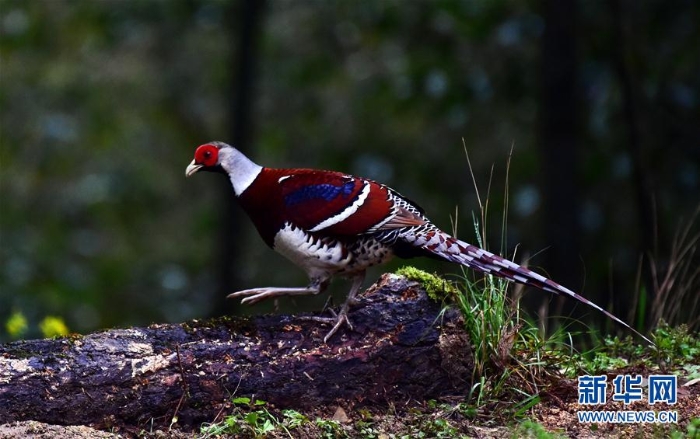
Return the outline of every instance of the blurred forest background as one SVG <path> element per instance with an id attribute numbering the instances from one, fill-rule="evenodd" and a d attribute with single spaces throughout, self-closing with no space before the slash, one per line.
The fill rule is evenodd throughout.
<path id="1" fill-rule="evenodd" d="M 223 301 L 226 294 L 244 287 L 306 285 L 305 274 L 267 248 L 235 203 L 227 179 L 206 173 L 187 180 L 183 174 L 196 146 L 210 140 L 228 140 L 265 166 L 335 169 L 380 180 L 421 204 L 435 223 L 448 231 L 457 205 L 459 237 L 475 242 L 472 214 L 479 209 L 463 147 L 468 149 L 483 201 L 490 183 L 487 247 L 529 264 L 642 328 L 655 324 L 657 317 L 698 325 L 700 260 L 694 251 L 698 230 L 693 213 L 700 203 L 700 8 L 696 1 L 403 1 L 31 0 L 0 0 L 0 340 L 41 336 L 38 325 L 47 315 L 61 318 L 71 331 L 84 332 L 106 327 L 180 321 L 228 313 L 272 311 L 272 303 L 249 308 Z M 595 327 L 618 331 L 593 310 L 531 290 L 524 296 L 532 315 L 550 305 L 550 314 L 580 317 Z M 319 309 L 325 298 L 280 300 L 281 309 Z M 508 154 L 512 147 L 506 240 L 501 231 Z M 429 271 L 458 274 L 459 268 L 423 259 L 408 262 Z M 12 315 L 24 317 L 23 330 L 5 328 Z M 673 245 L 678 228 L 687 227 L 687 238 Z M 335 281 L 335 294 L 345 294 L 348 284 Z M 367 286 L 384 270 L 378 268 L 367 277 Z M 407 263 L 395 261 L 386 271 Z"/>

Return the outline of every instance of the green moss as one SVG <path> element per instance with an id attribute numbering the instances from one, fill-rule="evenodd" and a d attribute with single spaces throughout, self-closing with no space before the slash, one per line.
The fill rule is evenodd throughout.
<path id="1" fill-rule="evenodd" d="M 3 356 L 4 354 L 7 358 L 20 359 L 26 359 L 34 357 L 36 354 L 35 352 L 29 349 L 24 349 L 19 347 L 11 346 L 4 346 L 5 350 Z M 18 346 L 24 346 L 22 344 Z"/>
<path id="2" fill-rule="evenodd" d="M 411 266 L 405 266 L 398 269 L 395 273 L 396 274 L 421 283 L 429 298 L 436 301 L 442 301 L 447 297 L 457 293 L 457 289 L 448 281 L 435 274 L 432 274 Z"/>

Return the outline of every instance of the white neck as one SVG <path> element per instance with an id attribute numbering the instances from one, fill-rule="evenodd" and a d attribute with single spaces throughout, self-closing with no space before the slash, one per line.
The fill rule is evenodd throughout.
<path id="1" fill-rule="evenodd" d="M 232 147 L 219 149 L 220 159 L 220 163 L 223 168 L 228 174 L 234 189 L 235 194 L 239 196 L 249 187 L 260 173 L 263 168 L 252 161 L 238 150 Z"/>

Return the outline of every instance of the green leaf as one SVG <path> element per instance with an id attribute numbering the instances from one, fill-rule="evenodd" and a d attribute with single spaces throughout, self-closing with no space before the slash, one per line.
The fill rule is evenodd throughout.
<path id="1" fill-rule="evenodd" d="M 232 400 L 233 404 L 240 405 L 250 405 L 251 399 L 247 397 L 239 397 Z"/>
<path id="2" fill-rule="evenodd" d="M 257 426 L 259 416 L 258 412 L 251 412 L 247 414 L 246 414 L 244 418 L 244 419 L 249 425 L 253 426 Z"/>

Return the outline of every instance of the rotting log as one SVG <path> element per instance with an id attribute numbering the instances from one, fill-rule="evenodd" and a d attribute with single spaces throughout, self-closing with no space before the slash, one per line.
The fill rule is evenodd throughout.
<path id="1" fill-rule="evenodd" d="M 168 426 L 175 415 L 182 430 L 197 429 L 201 423 L 214 420 L 230 403 L 232 396 L 251 396 L 280 408 L 311 409 L 329 405 L 356 406 L 398 404 L 410 400 L 422 400 L 467 394 L 474 360 L 458 312 L 450 310 L 443 313 L 440 304 L 430 301 L 418 284 L 398 276 L 385 275 L 366 292 L 349 314 L 354 330 L 343 328 L 326 344 L 321 340 L 330 327 L 294 316 L 272 315 L 247 318 L 225 318 L 176 324 L 158 324 L 143 328 L 115 329 L 86 335 L 55 339 L 20 341 L 0 346 L 0 423 L 31 420 L 60 425 L 89 425 L 99 429 L 112 428 L 134 430 Z"/>

